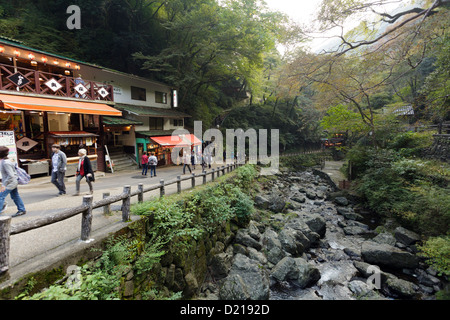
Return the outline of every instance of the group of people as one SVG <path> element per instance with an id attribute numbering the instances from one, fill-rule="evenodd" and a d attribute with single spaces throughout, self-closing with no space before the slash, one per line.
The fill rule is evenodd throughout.
<path id="1" fill-rule="evenodd" d="M 148 169 L 149 167 L 150 169 L 150 175 L 151 177 L 155 176 L 156 178 L 156 167 L 158 163 L 158 161 L 154 153 L 150 153 L 146 152 L 142 155 L 141 161 L 142 169 L 142 175 L 147 175 Z"/>
<path id="2" fill-rule="evenodd" d="M 18 210 L 18 212 L 11 217 L 16 217 L 26 214 L 26 210 L 23 201 L 20 196 L 18 190 L 18 183 L 17 164 L 9 158 L 9 148 L 0 145 L 0 169 L 2 181 L 2 185 L 0 189 L 0 213 L 3 213 L 7 208 L 7 203 L 4 201 L 9 193 Z M 66 188 L 64 183 L 65 173 L 67 169 L 67 157 L 58 144 L 53 144 L 52 147 L 53 155 L 52 153 L 51 182 L 58 188 L 58 196 L 62 196 L 66 194 Z M 90 190 L 90 194 L 93 194 L 93 187 L 92 183 L 95 179 L 93 168 L 89 158 L 88 159 L 86 149 L 81 148 L 78 152 L 79 159 L 76 174 L 76 191 L 74 196 L 78 196 L 80 193 L 80 183 L 83 178 L 85 178 Z"/>

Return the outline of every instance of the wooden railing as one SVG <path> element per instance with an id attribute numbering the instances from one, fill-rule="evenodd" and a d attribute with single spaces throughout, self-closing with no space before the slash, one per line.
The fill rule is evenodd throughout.
<path id="1" fill-rule="evenodd" d="M 191 176 L 183 177 L 179 176 L 174 180 L 166 182 L 162 178 L 159 184 L 145 188 L 142 183 L 138 184 L 138 189 L 135 191 L 131 191 L 131 185 L 124 186 L 122 194 L 111 196 L 107 193 L 103 193 L 103 199 L 93 202 L 93 196 L 89 195 L 83 196 L 82 204 L 80 206 L 63 210 L 40 218 L 11 225 L 11 216 L 4 216 L 0 217 L 0 276 L 4 276 L 9 271 L 9 260 L 10 236 L 19 234 L 31 230 L 39 228 L 65 220 L 79 214 L 82 214 L 81 229 L 81 241 L 90 241 L 92 221 L 93 216 L 92 210 L 103 207 L 104 213 L 107 214 L 110 212 L 110 205 L 117 202 L 122 201 L 122 222 L 126 222 L 130 221 L 130 217 L 131 197 L 138 196 L 138 202 L 143 202 L 144 194 L 145 193 L 159 189 L 160 198 L 164 196 L 166 186 L 176 184 L 178 193 L 182 192 L 182 187 L 181 182 L 191 180 L 191 188 L 195 187 L 196 183 L 195 179 L 199 177 L 203 177 L 202 184 L 206 184 L 208 175 L 211 175 L 211 181 L 215 181 L 215 176 L 218 177 L 232 171 L 242 164 L 233 163 L 219 168 L 213 168 L 210 172 L 205 171 L 197 175 L 194 172 Z"/>
<path id="2" fill-rule="evenodd" d="M 12 91 L 55 96 L 89 100 L 93 100 L 114 101 L 113 90 L 113 86 L 109 85 L 104 85 L 93 81 L 83 80 L 83 84 L 87 91 L 82 94 L 74 88 L 80 83 L 77 79 L 59 74 L 55 74 L 19 67 L 15 67 L 10 65 L 0 64 L 0 90 L 7 90 Z M 15 83 L 11 82 L 8 77 L 18 72 L 20 72 L 29 82 L 18 89 Z M 46 84 L 50 79 L 54 79 L 58 84 L 57 87 L 61 86 L 58 90 L 54 91 L 48 86 Z M 103 98 L 100 89 L 104 89 L 107 94 Z"/>

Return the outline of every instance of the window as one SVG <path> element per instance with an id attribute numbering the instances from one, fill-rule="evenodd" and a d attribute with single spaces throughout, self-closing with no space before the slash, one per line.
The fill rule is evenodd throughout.
<path id="1" fill-rule="evenodd" d="M 167 93 L 161 92 L 156 91 L 155 94 L 155 101 L 156 103 L 160 103 L 167 104 Z"/>
<path id="2" fill-rule="evenodd" d="M 182 127 L 184 126 L 183 121 L 184 123 L 183 119 L 173 119 L 172 122 L 173 126 Z"/>
<path id="3" fill-rule="evenodd" d="M 131 99 L 134 100 L 146 101 L 146 89 L 142 88 L 136 87 L 131 86 Z"/>
<path id="4" fill-rule="evenodd" d="M 149 130 L 163 130 L 163 118 L 149 118 Z"/>

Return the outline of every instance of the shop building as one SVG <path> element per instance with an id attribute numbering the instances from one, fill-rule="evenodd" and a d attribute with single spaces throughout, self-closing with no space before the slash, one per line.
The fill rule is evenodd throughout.
<path id="1" fill-rule="evenodd" d="M 96 170 L 106 171 L 114 160 L 108 153 L 112 151 L 124 155 L 133 161 L 135 165 L 139 163 L 143 152 L 155 152 L 159 160 L 159 165 L 170 164 L 170 145 L 160 143 L 159 137 L 167 140 L 175 129 L 183 129 L 185 119 L 190 116 L 177 110 L 177 90 L 169 85 L 54 54 L 31 48 L 16 40 L 0 37 L 0 144 L 10 144 L 12 155 L 32 176 L 36 174 L 48 174 L 51 155 L 51 145 L 57 142 L 68 157 L 68 175 L 74 174 L 78 157 L 77 152 L 80 147 L 86 148 Z M 200 140 L 189 136 L 182 139 L 192 141 L 194 145 L 201 145 Z"/>

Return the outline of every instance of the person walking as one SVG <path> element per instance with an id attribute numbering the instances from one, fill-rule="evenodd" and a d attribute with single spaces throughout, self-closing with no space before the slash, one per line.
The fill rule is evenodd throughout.
<path id="1" fill-rule="evenodd" d="M 18 211 L 12 217 L 20 216 L 26 214 L 26 210 L 23 202 L 19 194 L 18 189 L 18 177 L 15 163 L 8 158 L 9 152 L 9 148 L 4 146 L 0 146 L 0 170 L 2 178 L 2 185 L 0 189 L 0 202 L 1 214 L 7 209 L 7 204 L 5 200 L 7 195 L 9 194 L 17 207 Z"/>
<path id="2" fill-rule="evenodd" d="M 188 168 L 190 173 L 192 173 L 190 165 L 190 160 L 191 162 L 190 156 L 188 152 L 185 152 L 183 156 L 183 164 L 184 162 L 183 169 L 183 174 L 185 174 L 185 169 L 187 165 Z"/>
<path id="3" fill-rule="evenodd" d="M 52 153 L 52 169 L 51 182 L 58 188 L 59 192 L 59 196 L 66 194 L 66 188 L 64 182 L 65 174 L 67 167 L 67 158 L 65 153 L 60 150 L 60 145 L 54 143 L 52 146 L 53 155 Z"/>
<path id="4" fill-rule="evenodd" d="M 151 155 L 148 160 L 149 165 L 150 169 L 150 173 L 151 177 L 155 176 L 156 178 L 156 168 L 158 161 L 154 153 L 151 153 Z"/>
<path id="5" fill-rule="evenodd" d="M 141 159 L 142 171 L 142 175 L 147 175 L 148 165 L 149 157 L 147 152 L 144 152 Z"/>
<path id="6" fill-rule="evenodd" d="M 191 154 L 191 163 L 193 170 L 195 170 L 195 166 L 197 161 L 196 159 L 196 155 L 194 151 L 192 151 Z"/>
<path id="7" fill-rule="evenodd" d="M 92 182 L 96 181 L 95 180 L 94 172 L 92 168 L 92 165 L 90 159 L 86 156 L 87 152 L 86 149 L 80 149 L 78 152 L 79 158 L 80 156 L 76 174 L 76 192 L 73 196 L 78 196 L 80 193 L 80 183 L 84 176 L 89 187 L 90 193 L 91 194 L 93 194 L 93 187 Z"/>

